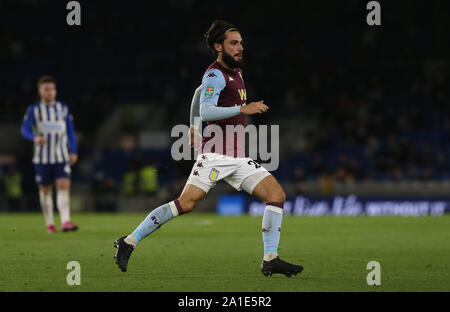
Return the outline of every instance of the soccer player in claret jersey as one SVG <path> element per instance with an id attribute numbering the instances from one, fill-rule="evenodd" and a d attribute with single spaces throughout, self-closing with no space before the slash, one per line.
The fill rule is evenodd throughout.
<path id="1" fill-rule="evenodd" d="M 52 233 L 56 232 L 53 215 L 52 184 L 56 183 L 56 201 L 61 220 L 61 230 L 64 232 L 77 230 L 77 226 L 70 221 L 70 184 L 71 166 L 77 161 L 77 150 L 75 133 L 72 116 L 67 105 L 56 100 L 56 80 L 50 76 L 42 76 L 37 84 L 40 101 L 28 106 L 21 128 L 21 132 L 24 137 L 34 142 L 34 152 L 33 161 L 35 169 L 35 179 L 39 187 L 39 193 L 40 203 L 47 227 L 47 232 Z"/>
<path id="2" fill-rule="evenodd" d="M 266 276 L 278 273 L 288 276 L 295 275 L 303 270 L 302 266 L 288 263 L 280 259 L 277 252 L 279 243 L 285 194 L 279 183 L 265 168 L 249 158 L 245 157 L 244 138 L 236 133 L 227 137 L 226 126 L 246 126 L 246 115 L 260 114 L 268 111 L 268 106 L 262 101 L 246 103 L 246 92 L 241 67 L 243 63 L 243 42 L 239 30 L 234 26 L 222 20 L 215 20 L 205 35 L 206 42 L 217 58 L 207 69 L 203 77 L 201 86 L 195 91 L 191 104 L 190 129 L 191 146 L 196 147 L 194 137 L 199 134 L 195 120 L 197 116 L 207 123 L 207 127 L 220 127 L 225 135 L 220 140 L 222 150 L 215 144 L 208 144 L 215 136 L 207 136 L 203 137 L 200 151 L 183 191 L 178 198 L 153 210 L 141 224 L 130 234 L 117 239 L 113 244 L 117 249 L 115 256 L 117 264 L 122 271 L 126 271 L 131 254 L 141 240 L 174 217 L 190 212 L 216 183 L 222 179 L 239 191 L 243 190 L 264 201 L 266 205 L 262 223 L 262 232 L 264 247 L 264 254 L 261 266 L 262 273 Z"/>

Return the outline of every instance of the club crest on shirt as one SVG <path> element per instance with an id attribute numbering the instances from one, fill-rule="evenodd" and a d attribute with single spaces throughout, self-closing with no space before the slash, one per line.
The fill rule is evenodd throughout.
<path id="1" fill-rule="evenodd" d="M 214 87 L 210 86 L 207 86 L 205 92 L 205 97 L 207 97 L 208 98 L 213 97 L 214 93 Z"/>
<path id="2" fill-rule="evenodd" d="M 217 180 L 219 173 L 219 171 L 217 169 L 213 168 L 212 168 L 210 173 L 209 175 L 209 179 L 214 182 L 215 181 Z"/>

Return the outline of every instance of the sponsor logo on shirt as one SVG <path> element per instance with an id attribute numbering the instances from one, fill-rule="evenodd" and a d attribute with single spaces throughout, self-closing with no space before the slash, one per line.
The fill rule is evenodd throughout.
<path id="1" fill-rule="evenodd" d="M 44 131 L 47 132 L 52 132 L 54 131 L 59 132 L 64 130 L 62 122 L 44 122 L 42 126 Z"/>
<path id="2" fill-rule="evenodd" d="M 246 99 L 246 89 L 238 89 L 238 92 L 242 101 L 246 101 L 247 97 Z"/>

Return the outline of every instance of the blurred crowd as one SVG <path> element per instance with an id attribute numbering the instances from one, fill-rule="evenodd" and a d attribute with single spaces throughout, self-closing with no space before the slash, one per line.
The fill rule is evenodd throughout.
<path id="1" fill-rule="evenodd" d="M 413 2 L 409 1 L 382 2 L 382 26 L 369 27 L 366 23 L 365 1 L 352 0 L 341 2 L 300 3 L 291 7 L 274 2 L 256 6 L 251 2 L 240 2 L 237 10 L 230 8 L 230 3 L 214 3 L 190 0 L 152 3 L 151 9 L 145 9 L 139 4 L 119 5 L 82 1 L 82 27 L 70 27 L 65 24 L 65 8 L 48 1 L 0 1 L 0 17 L 5 25 L 15 25 L 0 33 L 0 121 L 21 123 L 26 106 L 36 100 L 35 80 L 43 73 L 56 75 L 60 97 L 71 106 L 78 133 L 84 135 L 81 143 L 80 162 L 92 151 L 94 142 L 91 135 L 115 107 L 127 103 L 151 101 L 164 111 L 164 123 L 167 128 L 180 123 L 187 124 L 191 97 L 204 71 L 213 59 L 203 42 L 203 34 L 215 18 L 222 18 L 236 24 L 242 31 L 246 58 L 244 73 L 249 101 L 263 99 L 272 109 L 252 122 L 280 124 L 283 137 L 293 137 L 287 142 L 282 141 L 284 161 L 280 165 L 279 176 L 282 181 L 302 181 L 315 179 L 348 183 L 370 179 L 379 180 L 435 180 L 450 179 L 449 169 L 450 145 L 449 49 L 448 40 L 450 27 L 442 1 Z M 30 155 L 18 155 L 19 162 L 27 160 Z"/>

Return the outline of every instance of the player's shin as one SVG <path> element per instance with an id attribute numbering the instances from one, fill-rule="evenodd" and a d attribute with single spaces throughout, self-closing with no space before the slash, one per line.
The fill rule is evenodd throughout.
<path id="1" fill-rule="evenodd" d="M 282 219 L 283 209 L 283 202 L 267 202 L 264 214 L 262 224 L 262 233 L 264 245 L 264 261 L 270 261 L 278 256 L 278 249 Z"/>
<path id="2" fill-rule="evenodd" d="M 47 226 L 52 225 L 54 224 L 53 211 L 53 205 L 52 194 L 51 192 L 45 193 L 43 190 L 39 191 L 39 195 L 41 208 L 45 219 L 46 225 Z"/>
<path id="3" fill-rule="evenodd" d="M 65 190 L 57 190 L 57 207 L 60 214 L 61 222 L 63 224 L 66 222 L 70 221 L 70 196 L 69 191 Z"/>
<path id="4" fill-rule="evenodd" d="M 135 229 L 133 233 L 127 236 L 124 241 L 129 244 L 133 245 L 135 247 L 142 239 L 150 234 L 164 224 L 173 218 L 179 215 L 184 213 L 178 200 L 176 198 L 175 200 L 160 206 L 149 213 L 145 220 Z"/>

